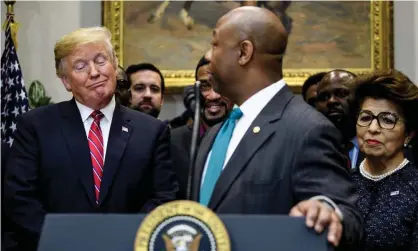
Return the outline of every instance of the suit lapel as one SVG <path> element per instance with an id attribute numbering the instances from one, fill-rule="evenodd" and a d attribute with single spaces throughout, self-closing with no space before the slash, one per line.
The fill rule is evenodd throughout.
<path id="1" fill-rule="evenodd" d="M 277 123 L 281 116 L 286 106 L 294 96 L 287 86 L 284 86 L 263 109 L 250 126 L 238 145 L 223 171 L 216 184 L 210 201 L 208 207 L 216 211 L 216 208 L 225 196 L 233 183 L 244 169 L 247 163 L 268 138 L 272 136 L 277 129 Z M 259 127 L 259 133 L 257 130 L 253 131 L 255 127 Z"/>
<path id="2" fill-rule="evenodd" d="M 211 149 L 214 142 L 215 138 L 223 123 L 219 123 L 211 128 L 207 133 L 202 139 L 201 141 L 198 149 L 199 149 L 198 153 L 196 157 L 195 168 L 193 177 L 192 192 L 192 199 L 196 201 L 200 200 L 199 199 L 201 180 L 207 157 Z"/>
<path id="3" fill-rule="evenodd" d="M 89 199 L 93 206 L 95 205 L 95 197 L 94 192 L 92 166 L 86 133 L 81 116 L 73 98 L 71 101 L 61 103 L 59 108 L 64 122 L 61 125 L 61 129 L 71 154 L 72 158 L 72 165 L 77 173 L 81 182 L 81 183 L 85 190 Z"/>
<path id="4" fill-rule="evenodd" d="M 105 161 L 103 171 L 102 183 L 101 184 L 99 200 L 99 205 L 101 205 L 105 198 L 110 188 L 115 177 L 116 177 L 116 173 L 120 165 L 120 161 L 125 149 L 130 136 L 134 128 L 129 124 L 130 120 L 127 116 L 126 112 L 123 112 L 125 108 L 117 104 L 114 113 L 108 139 Z"/>

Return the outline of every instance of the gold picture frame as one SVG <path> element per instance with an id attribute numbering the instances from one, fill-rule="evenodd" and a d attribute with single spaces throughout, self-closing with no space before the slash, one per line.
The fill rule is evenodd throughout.
<path id="1" fill-rule="evenodd" d="M 371 72 L 375 70 L 391 69 L 394 65 L 393 34 L 393 1 L 370 1 L 370 20 L 371 42 L 371 67 L 367 68 L 346 68 L 357 74 L 362 74 Z M 112 33 L 112 42 L 121 65 L 123 66 L 124 58 L 123 38 L 124 32 L 124 1 L 102 1 L 102 17 L 103 25 L 107 27 Z M 165 69 L 161 69 L 165 79 L 167 93 L 179 93 L 186 86 L 194 82 L 194 69 L 175 70 Z M 284 68 L 284 78 L 289 86 L 296 92 L 300 92 L 302 83 L 311 75 L 320 71 L 329 71 L 333 68 L 309 69 L 302 68 L 300 69 L 288 69 Z"/>

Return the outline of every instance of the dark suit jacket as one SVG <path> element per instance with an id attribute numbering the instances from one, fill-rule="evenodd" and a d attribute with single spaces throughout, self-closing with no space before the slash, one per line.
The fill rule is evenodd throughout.
<path id="1" fill-rule="evenodd" d="M 130 109 L 117 104 L 114 113 L 109 134 L 99 201 L 99 206 L 95 202 L 92 168 L 87 138 L 81 116 L 74 100 L 41 107 L 21 115 L 18 122 L 13 145 L 10 153 L 6 172 L 5 199 L 6 215 L 13 221 L 13 229 L 8 230 L 15 234 L 19 245 L 16 250 L 34 250 L 40 233 L 45 213 L 135 213 L 140 212 L 145 203 L 156 206 L 175 199 L 178 186 L 172 170 L 168 127 L 158 120 L 150 116 Z M 127 132 L 122 127 L 128 128 Z"/>
<path id="2" fill-rule="evenodd" d="M 346 160 L 342 152 L 342 137 L 339 132 L 328 119 L 301 100 L 296 98 L 286 85 L 266 106 L 256 118 L 240 142 L 219 178 L 208 206 L 217 213 L 252 214 L 288 214 L 293 206 L 302 201 L 318 195 L 323 195 L 333 200 L 344 214 L 344 240 L 347 244 L 358 243 L 362 233 L 362 219 L 356 208 L 357 195 L 346 164 Z M 202 140 L 196 162 L 196 169 L 193 185 L 193 199 L 198 202 L 202 175 L 207 157 L 218 131 L 222 125 L 218 124 L 211 129 Z M 253 132 L 254 126 L 259 126 L 261 130 L 258 134 Z"/>
<path id="3" fill-rule="evenodd" d="M 187 193 L 187 185 L 189 169 L 190 157 L 190 153 L 192 134 L 192 129 L 189 125 L 185 125 L 171 130 L 171 148 L 173 168 L 176 174 L 179 185 L 179 190 L 177 194 L 177 199 L 181 200 L 186 199 Z"/>
<path id="4" fill-rule="evenodd" d="M 179 191 L 177 194 L 177 199 L 182 200 L 187 199 L 187 185 L 189 173 L 190 157 L 191 146 L 192 136 L 192 125 L 187 124 L 180 127 L 171 130 L 171 148 L 173 168 L 177 176 L 177 179 L 179 183 Z M 198 140 L 196 149 L 198 150 L 199 144 L 201 139 L 206 131 L 202 131 L 202 124 L 200 124 Z"/>

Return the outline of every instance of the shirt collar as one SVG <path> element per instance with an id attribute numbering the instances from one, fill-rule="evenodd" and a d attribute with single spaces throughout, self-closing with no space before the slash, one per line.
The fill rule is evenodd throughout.
<path id="1" fill-rule="evenodd" d="M 358 146 L 357 137 L 355 137 L 351 140 L 351 144 L 352 142 L 357 149 L 360 148 Z"/>
<path id="2" fill-rule="evenodd" d="M 243 114 L 243 116 L 255 118 L 277 93 L 285 86 L 285 82 L 284 79 L 282 79 L 278 81 L 259 91 L 248 99 L 239 107 L 241 110 Z M 236 105 L 234 108 L 237 107 Z"/>
<path id="3" fill-rule="evenodd" d="M 106 119 L 110 122 L 112 119 L 113 114 L 115 109 L 116 102 L 115 101 L 115 97 L 113 96 L 111 100 L 105 107 L 100 110 L 103 114 Z M 89 118 L 91 114 L 94 110 L 82 104 L 75 99 L 76 103 L 81 115 L 83 123 Z"/>

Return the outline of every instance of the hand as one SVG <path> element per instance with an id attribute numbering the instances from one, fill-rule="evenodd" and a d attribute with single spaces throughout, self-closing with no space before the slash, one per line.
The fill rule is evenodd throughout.
<path id="1" fill-rule="evenodd" d="M 314 227 L 316 232 L 321 233 L 328 226 L 329 230 L 327 238 L 330 243 L 332 243 L 335 247 L 339 244 L 342 234 L 343 227 L 340 220 L 333 208 L 317 200 L 305 200 L 307 201 L 302 201 L 292 208 L 289 214 L 291 216 L 299 217 L 304 216 L 306 217 L 306 223 L 307 227 L 312 228 Z"/>

